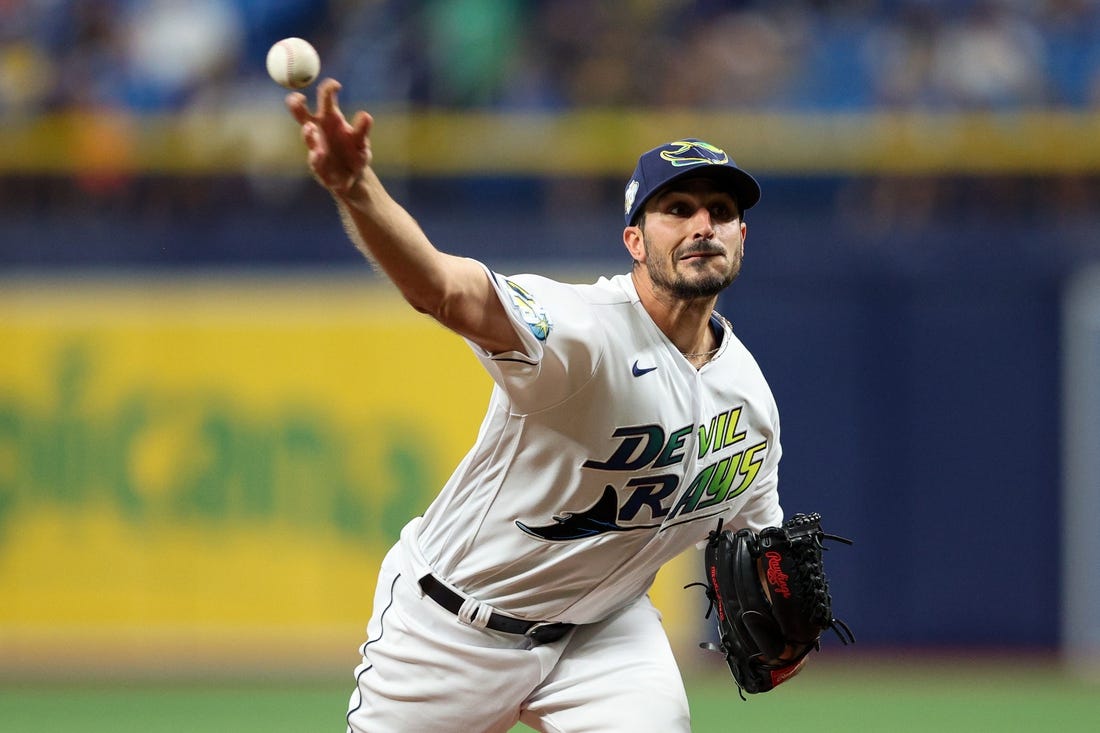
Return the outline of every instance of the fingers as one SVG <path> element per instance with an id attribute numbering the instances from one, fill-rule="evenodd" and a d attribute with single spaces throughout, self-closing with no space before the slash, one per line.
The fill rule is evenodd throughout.
<path id="1" fill-rule="evenodd" d="M 355 114 L 352 122 L 353 136 L 357 139 L 361 139 L 369 136 L 373 123 L 373 118 L 366 111 L 360 111 Z"/>
<path id="2" fill-rule="evenodd" d="M 315 178 L 330 190 L 344 192 L 351 189 L 362 175 L 363 169 L 370 165 L 371 159 L 369 134 L 373 125 L 373 118 L 365 111 L 357 111 L 349 122 L 339 108 L 337 96 L 343 85 L 334 79 L 326 78 L 317 86 L 317 111 L 311 111 L 306 98 L 302 93 L 294 92 L 285 97 L 286 106 L 300 126 L 301 137 L 308 151 L 307 161 Z"/>
<path id="3" fill-rule="evenodd" d="M 309 150 L 316 150 L 323 147 L 323 142 L 316 123 L 309 121 L 302 125 L 301 132 L 301 137 Z"/>
<path id="4" fill-rule="evenodd" d="M 308 108 L 305 96 L 300 93 L 297 92 L 286 95 L 285 100 L 286 106 L 294 118 L 300 125 L 304 125 L 309 122 L 313 121 L 313 117 Z"/>
<path id="5" fill-rule="evenodd" d="M 285 104 L 297 122 L 303 125 L 309 122 L 327 118 L 342 118 L 337 101 L 337 93 L 342 87 L 340 83 L 334 79 L 329 78 L 324 80 L 319 84 L 317 92 L 317 112 L 316 116 L 310 112 L 306 96 L 299 92 L 290 93 L 285 98 Z"/>
<path id="6" fill-rule="evenodd" d="M 337 80 L 330 78 L 326 78 L 320 84 L 317 91 L 319 116 L 339 113 L 337 102 L 337 92 L 341 90 L 342 86 Z"/>

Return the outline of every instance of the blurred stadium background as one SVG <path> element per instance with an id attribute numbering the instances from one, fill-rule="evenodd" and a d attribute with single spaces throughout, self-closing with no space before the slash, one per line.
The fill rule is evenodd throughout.
<path id="1" fill-rule="evenodd" d="M 836 610 L 858 633 L 858 650 L 827 642 L 819 671 L 798 680 L 810 702 L 861 694 L 889 711 L 861 725 L 838 711 L 833 730 L 1072 730 L 1097 718 L 1100 612 L 1100 256 L 1100 0 L 514 0 L 147 0 L 0 0 L 0 730 L 53 730 L 50 715 L 105 719 L 103 730 L 178 729 L 204 705 L 240 711 L 200 730 L 336 729 L 369 607 L 375 565 L 405 520 L 426 505 L 475 432 L 490 385 L 460 341 L 409 310 L 347 244 L 330 201 L 307 176 L 296 130 L 263 66 L 271 42 L 295 34 L 313 42 L 346 103 L 376 114 L 376 167 L 440 247 L 508 272 L 531 270 L 582 280 L 628 267 L 620 246 L 622 188 L 639 152 L 668 139 L 697 135 L 722 146 L 763 181 L 764 201 L 751 212 L 746 270 L 720 305 L 767 373 L 784 418 L 782 488 L 787 511 L 820 510 L 829 529 L 858 541 L 829 555 Z M 697 569 L 692 556 L 663 573 L 656 593 L 688 675 L 723 690 L 711 730 L 726 716 L 776 715 L 800 696 L 738 707 L 721 663 L 697 651 L 704 605 L 681 587 Z M 275 712 L 261 728 L 254 707 L 275 711 L 291 687 L 303 696 L 301 722 Z M 229 695 L 237 703 L 189 701 L 196 685 Z M 166 691 L 144 709 L 143 685 L 165 685 Z M 1039 707 L 1015 717 L 1007 705 L 1025 697 Z"/>

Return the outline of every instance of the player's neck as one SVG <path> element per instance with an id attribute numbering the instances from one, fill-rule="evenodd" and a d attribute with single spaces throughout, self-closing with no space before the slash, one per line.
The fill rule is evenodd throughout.
<path id="1" fill-rule="evenodd" d="M 633 278 L 641 303 L 655 324 L 676 347 L 693 363 L 708 361 L 718 346 L 718 340 L 710 326 L 710 319 L 717 302 L 717 296 L 689 299 L 680 298 L 656 288 L 650 280 L 634 271 Z"/>

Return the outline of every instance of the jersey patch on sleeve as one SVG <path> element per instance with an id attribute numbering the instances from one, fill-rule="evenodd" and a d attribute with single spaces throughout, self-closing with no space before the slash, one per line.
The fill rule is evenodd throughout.
<path id="1" fill-rule="evenodd" d="M 529 292 L 513 281 L 505 278 L 504 282 L 508 287 L 514 309 L 535 337 L 540 341 L 546 340 L 552 328 L 552 322 L 542 306 L 534 298 Z"/>

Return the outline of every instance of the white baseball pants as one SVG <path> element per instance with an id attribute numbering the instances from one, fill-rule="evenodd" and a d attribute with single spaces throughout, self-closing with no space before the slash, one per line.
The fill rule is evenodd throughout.
<path id="1" fill-rule="evenodd" d="M 543 733 L 607 733 L 613 731 L 657 731 L 690 733 L 688 704 L 683 684 L 658 612 L 645 596 L 603 621 L 578 627 L 556 642 L 536 646 L 521 636 L 471 627 L 421 593 L 413 563 L 403 556 L 408 552 L 399 542 L 387 555 L 380 570 L 373 615 L 368 624 L 368 641 L 362 646 L 363 662 L 356 670 L 357 687 L 349 700 L 348 733 L 424 733 L 428 731 L 457 731 L 461 733 L 505 733 L 519 721 Z"/>

